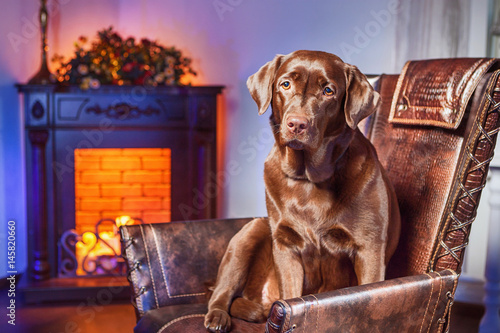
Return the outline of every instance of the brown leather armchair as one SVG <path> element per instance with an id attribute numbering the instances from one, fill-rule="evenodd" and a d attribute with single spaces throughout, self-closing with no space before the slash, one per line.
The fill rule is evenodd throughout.
<path id="1" fill-rule="evenodd" d="M 232 332 L 445 332 L 448 328 L 450 311 L 471 226 L 485 181 L 499 129 L 500 83 L 499 63 L 494 59 L 443 59 L 408 62 L 400 75 L 382 75 L 376 84 L 383 101 L 381 108 L 363 126 L 367 137 L 373 142 L 397 192 L 402 218 L 402 232 L 398 250 L 388 266 L 386 281 L 291 299 L 275 301 L 266 324 L 254 324 L 235 319 Z M 219 262 L 231 237 L 250 219 L 219 220 L 126 226 L 121 229 L 123 252 L 129 267 L 129 275 L 138 322 L 134 332 L 204 332 L 203 319 L 206 309 L 206 285 L 215 280 Z"/>

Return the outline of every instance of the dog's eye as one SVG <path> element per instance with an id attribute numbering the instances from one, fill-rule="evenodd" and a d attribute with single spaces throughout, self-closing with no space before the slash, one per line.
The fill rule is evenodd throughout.
<path id="1" fill-rule="evenodd" d="M 286 90 L 290 89 L 291 85 L 289 81 L 284 81 L 286 82 L 281 83 L 281 87 Z"/>
<path id="2" fill-rule="evenodd" d="M 334 92 L 330 87 L 326 87 L 323 92 L 324 95 L 329 96 L 333 96 Z"/>

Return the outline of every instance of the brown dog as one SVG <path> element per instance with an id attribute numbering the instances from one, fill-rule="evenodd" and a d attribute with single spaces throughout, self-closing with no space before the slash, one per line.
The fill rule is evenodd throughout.
<path id="1" fill-rule="evenodd" d="M 231 241 L 221 263 L 214 291 L 209 301 L 205 324 L 209 331 L 228 331 L 231 324 L 229 315 L 249 321 L 265 321 L 273 301 L 383 280 L 386 266 L 396 248 L 400 231 L 400 215 L 394 191 L 379 162 L 374 148 L 357 128 L 358 122 L 375 111 L 380 99 L 365 77 L 356 67 L 344 63 L 336 55 L 314 51 L 297 51 L 287 55 L 278 55 L 248 79 L 247 86 L 259 109 L 259 114 L 263 114 L 272 102 L 271 124 L 275 138 L 275 143 L 265 163 L 266 202 L 269 218 L 256 219 L 248 223 Z"/>

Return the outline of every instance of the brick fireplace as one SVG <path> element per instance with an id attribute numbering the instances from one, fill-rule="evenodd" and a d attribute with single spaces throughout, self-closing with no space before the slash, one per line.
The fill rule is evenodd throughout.
<path id="1" fill-rule="evenodd" d="M 76 87 L 60 87 L 53 85 L 18 85 L 19 92 L 23 95 L 26 141 L 29 272 L 23 288 L 26 300 L 36 302 L 55 298 L 78 299 L 98 290 L 102 286 L 113 284 L 126 284 L 122 262 L 120 262 L 117 228 L 124 223 L 153 223 L 177 220 L 215 218 L 216 196 L 212 192 L 200 201 L 200 196 L 210 184 L 216 171 L 216 127 L 217 97 L 223 87 L 144 87 L 104 86 L 98 89 L 83 91 Z"/>
<path id="2" fill-rule="evenodd" d="M 166 222 L 171 221 L 171 200 L 170 196 L 171 188 L 171 158 L 170 149 L 160 148 L 110 148 L 106 149 L 75 149 L 75 195 L 76 215 L 75 228 L 77 232 L 94 231 L 95 222 L 105 218 L 112 219 L 122 216 L 131 216 L 139 218 L 149 223 Z"/>
<path id="3" fill-rule="evenodd" d="M 121 253 L 118 231 L 119 224 L 145 220 L 148 223 L 169 222 L 171 218 L 171 150 L 167 148 L 103 148 L 99 149 L 74 149 L 75 201 L 75 226 L 73 235 L 77 241 L 75 245 L 75 254 L 77 265 L 76 276 L 103 275 L 110 272 L 121 273 L 125 268 L 121 259 L 115 257 Z M 104 223 L 96 230 L 97 221 L 110 221 L 115 223 Z M 65 274 L 66 270 L 60 270 L 61 275 Z"/>

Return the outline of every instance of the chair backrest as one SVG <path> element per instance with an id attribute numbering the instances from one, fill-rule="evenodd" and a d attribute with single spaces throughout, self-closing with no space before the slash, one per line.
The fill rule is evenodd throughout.
<path id="1" fill-rule="evenodd" d="M 456 271 L 460 270 L 472 222 L 475 217 L 478 201 L 486 180 L 488 166 L 492 157 L 499 125 L 498 103 L 500 96 L 499 66 L 495 59 L 443 59 L 408 62 L 400 75 L 382 75 L 377 84 L 377 90 L 382 94 L 382 106 L 369 120 L 366 134 L 375 146 L 382 164 L 386 169 L 397 193 L 402 219 L 402 230 L 399 246 L 388 267 L 387 278 L 419 274 L 450 268 Z"/>

